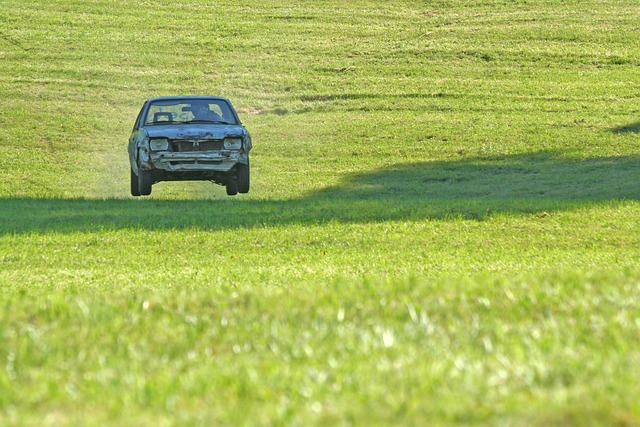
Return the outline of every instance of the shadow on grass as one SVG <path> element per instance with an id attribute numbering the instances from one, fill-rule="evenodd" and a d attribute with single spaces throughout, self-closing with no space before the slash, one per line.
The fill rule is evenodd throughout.
<path id="1" fill-rule="evenodd" d="M 102 229 L 126 229 L 130 228 L 156 230 L 193 228 L 206 229 L 234 228 L 294 224 L 315 224 L 330 221 L 361 223 L 394 220 L 410 220 L 464 218 L 481 220 L 497 212 L 516 215 L 569 210 L 591 205 L 640 198 L 640 156 L 596 158 L 581 160 L 566 158 L 555 152 L 543 152 L 534 154 L 486 158 L 466 158 L 455 161 L 439 161 L 402 164 L 370 172 L 351 175 L 338 185 L 291 200 L 254 200 L 241 198 L 217 200 L 110 199 L 106 200 L 10 198 L 0 199 L 0 234 L 31 232 L 69 232 Z"/>
<path id="2" fill-rule="evenodd" d="M 429 98 L 460 97 L 460 95 L 446 94 L 441 92 L 437 92 L 432 94 L 418 93 L 394 94 L 380 94 L 358 93 L 335 94 L 331 95 L 321 95 L 303 96 L 299 99 L 303 101 L 312 102 L 314 101 L 319 102 L 332 102 L 342 100 L 361 100 L 382 99 L 386 100 L 393 99 L 418 99 Z"/>
<path id="3" fill-rule="evenodd" d="M 634 123 L 622 126 L 612 129 L 613 132 L 617 134 L 630 133 L 640 133 L 640 122 L 636 122 L 638 123 Z"/>

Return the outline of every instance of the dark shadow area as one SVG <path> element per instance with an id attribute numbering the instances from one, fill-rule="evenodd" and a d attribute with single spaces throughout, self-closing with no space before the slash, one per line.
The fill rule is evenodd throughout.
<path id="1" fill-rule="evenodd" d="M 241 198 L 216 200 L 111 199 L 106 200 L 11 198 L 0 199 L 0 234 L 35 232 L 70 232 L 101 229 L 143 229 L 158 230 L 191 228 L 206 229 L 239 228 L 294 224 L 317 224 L 329 221 L 361 223 L 395 220 L 451 219 L 462 218 L 482 220 L 496 213 L 519 215 L 568 210 L 599 204 L 640 199 L 640 157 L 633 156 L 580 159 L 567 158 L 556 152 L 542 152 L 533 154 L 485 158 L 467 158 L 455 161 L 438 161 L 404 164 L 349 176 L 338 185 L 291 200 L 254 200 Z"/>
<path id="2" fill-rule="evenodd" d="M 613 132 L 617 134 L 628 133 L 640 133 L 640 122 L 636 122 L 638 123 L 634 123 L 619 127 L 612 129 Z"/>
<path id="3" fill-rule="evenodd" d="M 458 94 L 446 94 L 442 92 L 438 92 L 434 93 L 418 93 L 396 94 L 380 94 L 358 93 L 333 94 L 325 95 L 300 96 L 300 100 L 307 102 L 332 102 L 342 100 L 364 100 L 381 99 L 385 100 L 408 99 L 440 98 L 459 98 L 462 96 Z"/>

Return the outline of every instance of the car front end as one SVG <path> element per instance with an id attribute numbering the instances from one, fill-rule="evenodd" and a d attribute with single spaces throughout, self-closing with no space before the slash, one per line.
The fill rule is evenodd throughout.
<path id="1" fill-rule="evenodd" d="M 160 129 L 148 129 L 147 134 L 140 145 L 139 156 L 139 163 L 143 168 L 160 170 L 170 172 L 211 171 L 228 172 L 238 163 L 248 164 L 248 155 L 251 148 L 251 140 L 247 131 L 239 126 L 230 126 L 216 127 L 201 125 L 184 130 L 180 125 L 175 126 L 165 126 Z"/>

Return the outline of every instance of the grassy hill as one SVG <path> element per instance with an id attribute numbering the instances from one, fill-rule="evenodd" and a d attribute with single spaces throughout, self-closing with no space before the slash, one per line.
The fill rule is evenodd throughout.
<path id="1" fill-rule="evenodd" d="M 640 84 L 640 11 L 634 1 L 328 1 L 174 2 L 144 1 L 6 0 L 0 16 L 0 425 L 640 425 L 640 362 Z M 207 183 L 159 183 L 149 198 L 130 198 L 126 142 L 141 103 L 150 96 L 208 93 L 230 97 L 254 138 L 251 193 L 229 198 L 222 187 Z"/>

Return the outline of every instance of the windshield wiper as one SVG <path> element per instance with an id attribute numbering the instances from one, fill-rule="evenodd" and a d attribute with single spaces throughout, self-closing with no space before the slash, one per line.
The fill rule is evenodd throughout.
<path id="1" fill-rule="evenodd" d="M 201 120 L 196 119 L 192 120 L 183 122 L 180 123 L 207 123 L 224 124 L 228 125 L 232 124 L 225 121 L 211 120 Z"/>
<path id="2" fill-rule="evenodd" d="M 183 121 L 167 121 L 149 122 L 145 123 L 145 126 L 156 125 L 171 125 L 182 124 L 203 123 L 221 124 L 228 125 L 232 125 L 234 124 L 225 121 L 211 120 L 199 120 L 193 119 L 195 120 Z"/>

